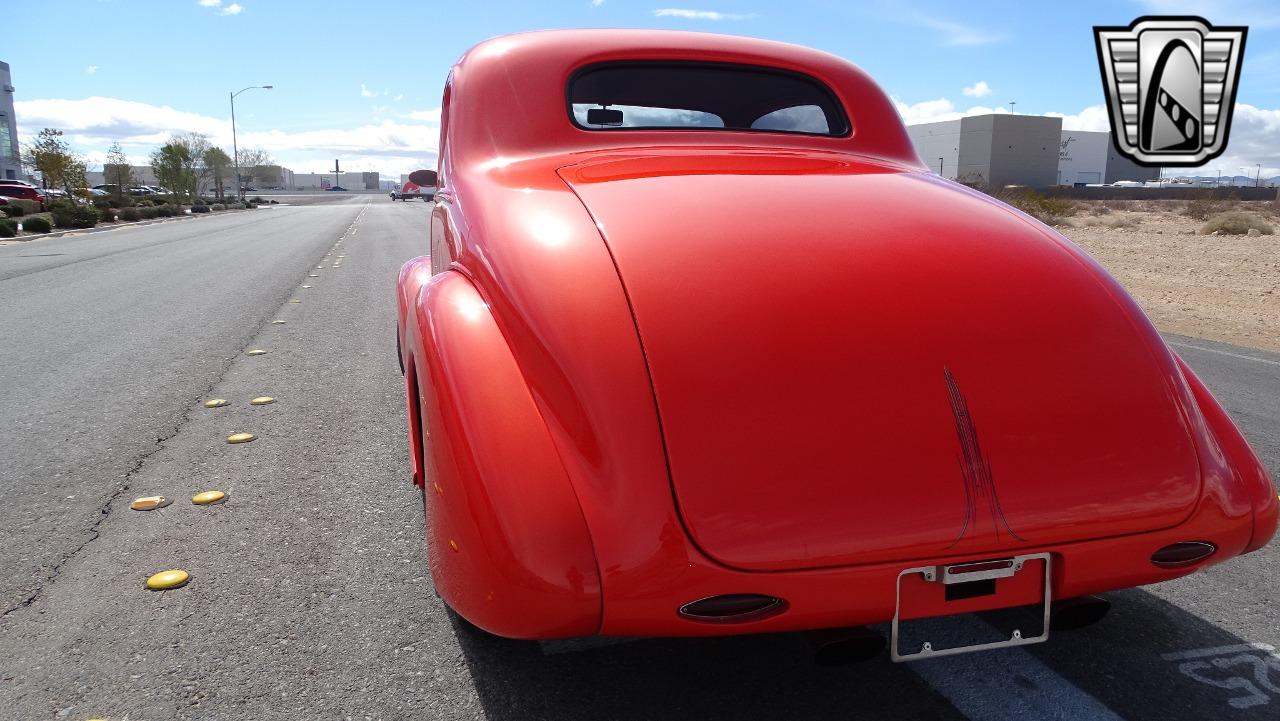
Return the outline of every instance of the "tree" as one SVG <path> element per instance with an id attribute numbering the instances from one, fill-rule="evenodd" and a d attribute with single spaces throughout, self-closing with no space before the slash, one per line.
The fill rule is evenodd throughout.
<path id="1" fill-rule="evenodd" d="M 266 184 L 273 184 L 279 176 L 279 170 L 270 155 L 261 149 L 241 149 L 238 155 L 238 162 L 241 181 L 241 186 L 256 179 L 261 183 Z"/>
<path id="2" fill-rule="evenodd" d="M 193 183 L 187 168 L 190 162 L 187 147 L 171 139 L 151 154 L 151 166 L 154 174 L 159 183 L 170 190 L 176 197 Z"/>
<path id="3" fill-rule="evenodd" d="M 105 182 L 114 186 L 114 194 L 117 200 L 121 200 L 123 196 L 135 182 L 128 159 L 118 142 L 113 142 L 108 151 L 107 160 L 103 167 Z"/>
<path id="4" fill-rule="evenodd" d="M 189 133 L 185 135 L 172 137 L 170 141 L 184 147 L 184 167 L 188 184 L 183 188 L 189 193 L 193 203 L 198 201 L 200 191 L 208 173 L 204 160 L 205 155 L 211 146 L 206 135 L 195 133 Z"/>
<path id="5" fill-rule="evenodd" d="M 221 149 L 217 147 L 210 147 L 204 154 L 203 162 L 214 184 L 216 194 L 220 202 L 224 200 L 224 180 L 232 163 L 231 158 Z"/>
<path id="6" fill-rule="evenodd" d="M 70 194 L 75 189 L 85 186 L 85 161 L 72 151 L 63 138 L 63 132 L 52 128 L 43 128 L 35 140 L 22 148 L 22 163 L 40 174 L 45 187 L 60 188 Z"/>

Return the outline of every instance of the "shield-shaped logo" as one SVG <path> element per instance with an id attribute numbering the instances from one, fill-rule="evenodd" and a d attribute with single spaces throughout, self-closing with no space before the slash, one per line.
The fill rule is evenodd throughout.
<path id="1" fill-rule="evenodd" d="M 1247 27 L 1214 27 L 1200 17 L 1140 17 L 1128 27 L 1094 27 L 1094 32 L 1116 150 L 1139 164 L 1147 166 L 1198 166 L 1221 154 L 1226 147 L 1247 31 Z"/>

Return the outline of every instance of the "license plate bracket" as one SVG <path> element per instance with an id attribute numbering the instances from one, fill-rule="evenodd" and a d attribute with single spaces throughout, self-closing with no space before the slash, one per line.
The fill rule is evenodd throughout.
<path id="1" fill-rule="evenodd" d="M 895 663 L 1000 648 L 1027 645 L 1047 641 L 1050 629 L 1052 560 L 1048 552 L 946 565 L 920 566 L 900 571 L 896 582 L 895 611 L 891 627 L 890 656 Z M 900 624 L 910 620 L 960 615 L 991 609 L 989 595 L 1003 600 L 996 608 L 1034 603 L 1042 618 L 1041 631 L 1035 635 L 1024 635 L 1021 629 L 1015 628 L 1007 639 L 937 649 L 932 641 L 925 640 L 917 651 L 902 654 L 900 647 Z M 956 593 L 960 588 L 979 589 L 994 588 L 995 584 L 1004 584 L 1009 590 L 1003 593 Z"/>

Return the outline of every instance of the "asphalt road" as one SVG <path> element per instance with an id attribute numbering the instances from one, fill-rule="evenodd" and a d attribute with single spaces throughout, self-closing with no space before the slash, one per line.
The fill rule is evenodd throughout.
<path id="1" fill-rule="evenodd" d="M 282 207 L 0 247 L 0 719 L 512 719 L 1178 719 L 1277 719 L 1280 708 L 1280 630 L 1279 545 L 1170 584 L 1109 594 L 1115 609 L 1101 624 L 1025 648 L 894 666 L 886 657 L 849 667 L 815 667 L 809 640 L 802 633 L 702 640 L 624 640 L 541 644 L 497 642 L 454 627 L 433 594 L 427 573 L 419 493 L 409 484 L 402 381 L 394 359 L 394 277 L 404 259 L 425 252 L 428 205 L 354 196 L 304 206 Z M 1193 339 L 1169 338 L 1230 409 L 1274 473 L 1280 469 L 1280 356 Z M 147 574 L 170 568 L 190 570 L 189 586 L 160 594 L 142 589 Z M 160 512 L 131 512 L 130 499 L 155 493 L 177 499 Z M 187 498 L 209 488 L 229 493 L 227 504 L 197 508 Z M 235 431 L 257 434 L 253 443 L 229 446 L 223 439 Z M 204 408 L 210 397 L 230 400 L 224 408 Z M 269 406 L 247 404 L 261 394 L 276 398 Z"/>

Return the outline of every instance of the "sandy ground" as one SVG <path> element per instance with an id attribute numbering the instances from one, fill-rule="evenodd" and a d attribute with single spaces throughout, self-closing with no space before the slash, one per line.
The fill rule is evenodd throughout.
<path id="1" fill-rule="evenodd" d="M 1118 210 L 1098 215 L 1099 206 L 1092 203 L 1058 229 L 1099 261 L 1126 287 L 1160 330 L 1280 352 L 1280 236 L 1205 236 L 1194 234 L 1203 223 L 1180 214 L 1176 208 L 1134 211 Z M 1108 227 L 1106 223 L 1121 224 L 1136 220 L 1135 227 Z M 1276 216 L 1263 215 L 1280 230 Z"/>

